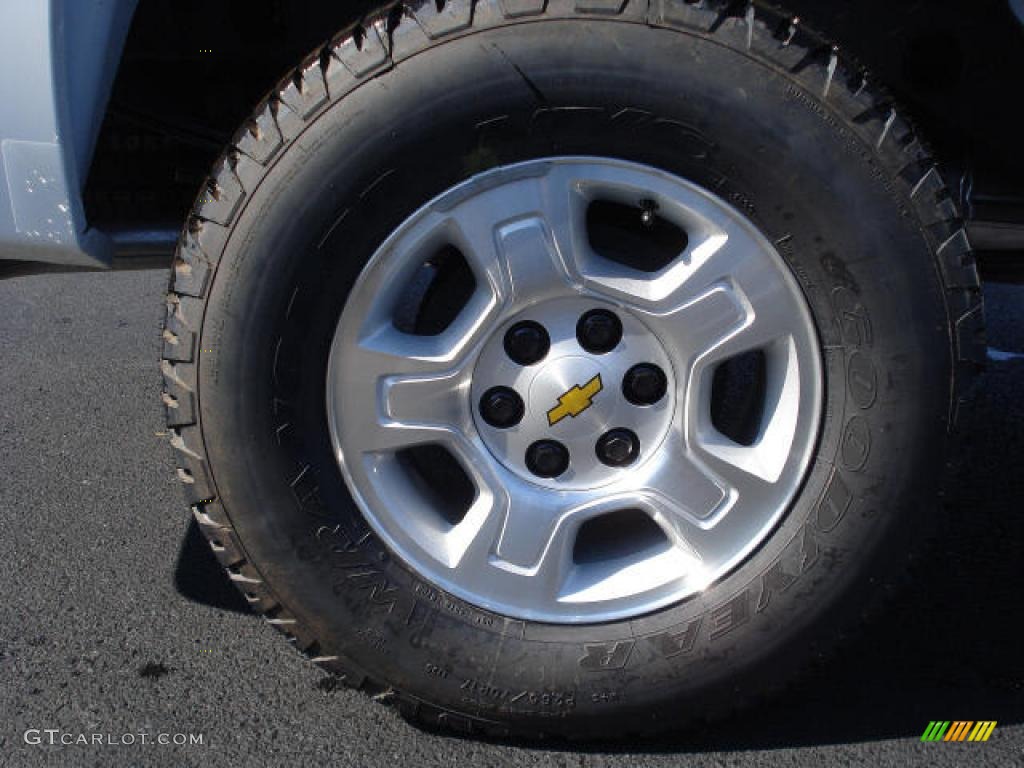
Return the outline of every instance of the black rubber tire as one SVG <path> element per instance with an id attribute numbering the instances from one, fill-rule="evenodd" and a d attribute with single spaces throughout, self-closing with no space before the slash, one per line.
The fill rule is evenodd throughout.
<path id="1" fill-rule="evenodd" d="M 851 629 L 904 572 L 908 553 L 932 525 L 962 394 L 983 357 L 982 314 L 977 275 L 962 224 L 931 158 L 887 99 L 817 35 L 763 7 L 669 0 L 432 0 L 401 5 L 335 37 L 274 90 L 218 162 L 183 231 L 174 266 L 164 339 L 164 402 L 190 504 L 214 551 L 250 604 L 324 668 L 396 704 L 410 719 L 469 732 L 591 738 L 646 733 L 728 713 L 784 683 Z M 712 190 L 745 212 L 777 246 L 803 287 L 824 346 L 827 398 L 817 455 L 801 493 L 772 536 L 753 556 L 699 596 L 636 620 L 584 626 L 553 626 L 515 620 L 482 611 L 427 584 L 389 554 L 358 514 L 332 456 L 323 401 L 327 352 L 346 294 L 370 254 L 403 219 L 432 197 L 476 172 L 501 164 L 554 154 L 612 155 L 664 168 Z"/>

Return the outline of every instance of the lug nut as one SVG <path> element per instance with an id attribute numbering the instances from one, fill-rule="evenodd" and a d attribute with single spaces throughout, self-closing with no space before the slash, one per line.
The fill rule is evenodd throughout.
<path id="1" fill-rule="evenodd" d="M 615 314 L 605 309 L 594 309 L 586 312 L 580 317 L 576 327 L 577 340 L 584 349 L 593 354 L 605 354 L 615 348 L 621 340 L 623 333 L 622 323 Z"/>
<path id="2" fill-rule="evenodd" d="M 547 354 L 550 348 L 550 338 L 545 328 L 537 322 L 531 321 L 521 321 L 509 328 L 504 337 L 504 349 L 509 358 L 520 365 L 525 366 L 533 365 L 543 359 Z"/>
<path id="3" fill-rule="evenodd" d="M 595 450 L 600 461 L 608 466 L 617 467 L 623 467 L 633 463 L 639 454 L 640 446 L 639 439 L 635 433 L 630 430 L 622 428 L 617 428 L 611 430 L 600 437 L 596 444 Z"/>
<path id="4" fill-rule="evenodd" d="M 623 379 L 622 388 L 625 397 L 631 404 L 643 406 L 656 404 L 667 392 L 667 378 L 662 369 L 652 363 L 641 363 L 634 366 L 627 371 Z"/>
<path id="5" fill-rule="evenodd" d="M 498 386 L 487 390 L 480 399 L 479 407 L 481 415 L 486 422 L 493 427 L 501 429 L 509 428 L 519 423 L 523 417 L 525 409 L 523 401 L 517 392 L 508 387 Z"/>
<path id="6" fill-rule="evenodd" d="M 563 474 L 569 467 L 569 451 L 561 442 L 546 439 L 533 442 L 526 451 L 526 463 L 529 470 L 538 477 L 547 478 L 553 478 Z"/>

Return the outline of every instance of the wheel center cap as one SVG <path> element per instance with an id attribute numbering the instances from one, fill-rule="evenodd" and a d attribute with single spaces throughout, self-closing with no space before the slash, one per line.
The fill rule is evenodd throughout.
<path id="1" fill-rule="evenodd" d="M 528 407 L 531 412 L 543 412 L 552 437 L 559 439 L 577 438 L 593 434 L 614 415 L 617 398 L 607 370 L 588 357 L 578 356 L 567 356 L 543 365 L 540 372 L 534 379 L 529 390 Z"/>
<path id="2" fill-rule="evenodd" d="M 486 344 L 475 367 L 471 395 L 475 421 L 481 437 L 493 456 L 505 467 L 530 482 L 558 490 L 584 490 L 610 484 L 636 468 L 659 447 L 670 426 L 676 397 L 675 381 L 670 361 L 657 337 L 631 312 L 598 301 L 573 297 L 537 304 L 502 325 Z M 666 386 L 653 403 L 631 402 L 624 393 L 632 368 L 645 365 L 664 373 Z M 518 355 L 516 341 L 525 328 L 540 329 L 551 341 L 542 359 Z M 522 401 L 521 415 L 514 425 L 499 421 L 488 408 L 498 390 Z M 614 325 L 621 324 L 621 337 L 613 333 L 611 349 L 605 337 L 600 345 L 590 343 L 585 331 L 599 324 L 592 321 L 595 314 L 613 315 Z M 551 467 L 561 471 L 552 477 Z"/>

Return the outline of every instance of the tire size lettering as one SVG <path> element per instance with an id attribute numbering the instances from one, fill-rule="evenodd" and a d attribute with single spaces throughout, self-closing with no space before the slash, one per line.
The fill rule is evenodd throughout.
<path id="1" fill-rule="evenodd" d="M 459 687 L 468 694 L 472 694 L 474 698 L 463 696 L 464 700 L 470 700 L 477 701 L 481 699 L 496 701 L 508 701 L 512 694 L 508 689 L 481 682 L 474 679 L 465 679 Z"/>
<path id="2" fill-rule="evenodd" d="M 527 705 L 555 712 L 565 712 L 575 707 L 576 699 L 576 692 L 525 690 L 515 693 L 509 689 L 482 682 L 472 678 L 462 680 L 460 688 L 463 692 L 462 700 L 466 703 L 479 704 L 498 704 L 510 708 L 514 705 Z"/>
<path id="3" fill-rule="evenodd" d="M 365 627 L 357 630 L 356 635 L 366 646 L 374 650 L 382 652 L 387 648 L 387 639 L 381 631 L 372 627 Z"/>
<path id="4" fill-rule="evenodd" d="M 416 583 L 413 589 L 415 596 L 423 600 L 432 607 L 482 627 L 490 628 L 495 626 L 495 617 L 475 610 L 448 597 L 439 591 L 423 583 Z"/>
<path id="5" fill-rule="evenodd" d="M 561 692 L 555 691 L 547 692 L 525 691 L 511 699 L 511 704 L 522 700 L 534 707 L 540 707 L 558 712 L 563 712 L 575 708 L 576 701 L 575 692 Z"/>
<path id="6" fill-rule="evenodd" d="M 449 670 L 431 662 L 427 662 L 424 667 L 424 673 L 428 676 L 443 679 L 447 679 L 449 675 Z"/>

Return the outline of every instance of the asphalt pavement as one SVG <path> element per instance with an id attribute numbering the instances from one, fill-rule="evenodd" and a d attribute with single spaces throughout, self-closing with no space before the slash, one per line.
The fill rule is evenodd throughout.
<path id="1" fill-rule="evenodd" d="M 916 570 L 915 586 L 897 599 L 891 612 L 830 664 L 815 671 L 779 701 L 714 728 L 671 735 L 654 742 L 596 746 L 489 743 L 424 732 L 369 698 L 336 686 L 258 618 L 246 612 L 197 534 L 178 487 L 162 421 L 158 357 L 165 273 L 145 272 L 24 277 L 0 282 L 0 604 L 7 619 L 0 625 L 0 765 L 347 766 L 641 766 L 1024 765 L 1024 359 L 1006 353 L 1024 353 L 1024 287 L 993 286 L 986 289 L 993 361 L 980 384 L 964 463 L 952 498 L 954 529 Z M 991 739 L 985 744 L 921 744 L 923 728 L 934 719 L 999 721 Z"/>

